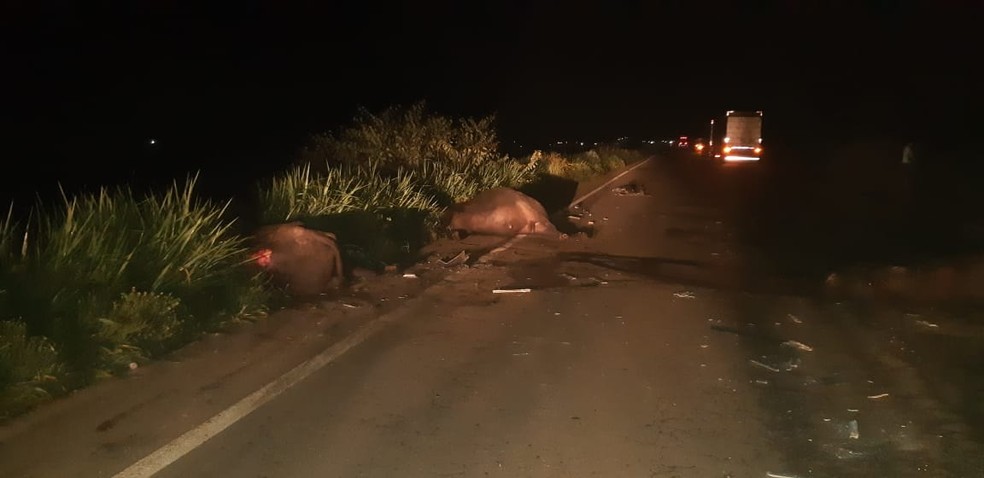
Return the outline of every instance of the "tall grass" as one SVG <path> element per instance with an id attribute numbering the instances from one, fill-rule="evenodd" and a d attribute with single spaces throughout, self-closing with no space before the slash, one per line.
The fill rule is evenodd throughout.
<path id="1" fill-rule="evenodd" d="M 0 339 L 0 350 L 8 347 L 35 350 L 49 346 L 56 351 L 59 364 L 57 379 L 64 389 L 74 388 L 186 343 L 204 330 L 213 329 L 225 321 L 262 314 L 266 297 L 260 278 L 243 265 L 247 256 L 244 239 L 230 233 L 231 222 L 223 219 L 226 205 L 195 199 L 195 176 L 163 192 L 139 198 L 126 188 L 67 197 L 58 206 L 38 205 L 31 221 L 18 226 L 9 217 L 0 224 L 0 322 L 23 324 L 24 335 L 9 327 Z M 0 369 L 22 367 L 17 358 L 29 356 L 22 353 L 14 357 L 0 354 Z"/>
<path id="2" fill-rule="evenodd" d="M 493 115 L 479 119 L 465 118 L 453 119 L 428 112 L 425 103 L 420 102 L 408 107 L 391 107 L 377 114 L 362 110 L 352 125 L 336 134 L 327 133 L 314 136 L 301 156 L 301 165 L 309 165 L 323 173 L 342 166 L 355 166 L 369 169 L 375 174 L 390 177 L 406 171 L 412 171 L 416 182 L 442 206 L 469 199 L 482 190 L 498 186 L 517 187 L 534 180 L 536 172 L 525 164 L 499 153 L 499 145 Z"/>
<path id="3" fill-rule="evenodd" d="M 297 220 L 335 233 L 352 260 L 378 265 L 407 255 L 435 236 L 440 213 L 451 204 L 467 200 L 484 190 L 500 186 L 519 187 L 535 179 L 537 172 L 534 166 L 499 154 L 493 117 L 478 119 L 453 119 L 428 113 L 422 102 L 408 108 L 394 107 L 377 114 L 361 111 L 354 124 L 338 133 L 316 135 L 302 154 L 299 163 L 260 188 L 262 220 L 269 223 Z"/>
<path id="4" fill-rule="evenodd" d="M 645 154 L 639 151 L 609 146 L 601 146 L 581 153 L 564 155 L 554 152 L 545 152 L 537 151 L 532 154 L 529 161 L 538 165 L 537 169 L 542 173 L 577 181 L 583 181 L 599 175 L 603 175 L 632 163 L 645 159 Z"/>
<path id="5" fill-rule="evenodd" d="M 353 164 L 363 165 L 371 163 L 389 172 L 403 167 L 414 169 L 426 163 L 438 163 L 444 165 L 476 164 L 487 161 L 500 159 L 493 115 L 480 119 L 466 118 L 453 119 L 428 112 L 425 102 L 418 102 L 408 107 L 394 106 L 375 114 L 363 109 L 358 113 L 352 125 L 335 134 L 327 133 L 315 135 L 301 155 L 301 164 L 324 165 Z"/>
<path id="6" fill-rule="evenodd" d="M 260 188 L 260 200 L 263 205 L 262 218 L 266 223 L 283 222 L 299 219 L 358 211 L 374 211 L 388 209 L 411 209 L 425 211 L 437 211 L 438 203 L 423 191 L 416 173 L 408 170 L 400 170 L 393 176 L 383 175 L 376 166 L 343 166 L 329 169 L 323 173 L 313 172 L 311 165 L 299 165 L 272 179 L 268 185 Z"/>

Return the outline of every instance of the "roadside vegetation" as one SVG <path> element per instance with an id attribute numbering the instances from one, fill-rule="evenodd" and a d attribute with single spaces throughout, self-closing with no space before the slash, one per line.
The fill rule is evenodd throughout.
<path id="1" fill-rule="evenodd" d="M 202 333 L 263 316 L 273 294 L 249 259 L 248 238 L 235 233 L 225 204 L 203 200 L 195 193 L 196 176 L 165 191 L 139 195 L 126 188 L 63 197 L 52 204 L 38 202 L 26 218 L 14 218 L 12 206 L 0 220 L 0 420 L 13 417 L 44 401 L 85 386 L 101 378 L 122 374 L 200 337 Z M 259 185 L 260 211 L 263 224 L 303 221 L 305 225 L 337 234 L 347 266 L 377 269 L 414 258 L 414 253 L 439 235 L 439 217 L 447 207 L 495 186 L 519 188 L 549 176 L 577 181 L 608 172 L 642 158 L 641 153 L 606 146 L 570 156 L 538 151 L 522 159 L 500 154 L 493 118 L 455 119 L 429 113 L 422 103 L 406 108 L 394 107 L 376 114 L 363 110 L 348 129 L 314 136 L 293 166 Z"/>
<path id="2" fill-rule="evenodd" d="M 231 321 L 262 316 L 267 296 L 261 278 L 249 269 L 244 239 L 230 234 L 231 222 L 223 219 L 224 206 L 194 199 L 195 178 L 161 193 L 139 198 L 126 188 L 67 198 L 55 206 L 39 204 L 28 220 L 18 224 L 9 213 L 0 225 L 0 420 L 15 415 L 44 400 L 90 384 L 96 379 L 118 374 L 187 343 L 206 331 L 214 330 Z"/>

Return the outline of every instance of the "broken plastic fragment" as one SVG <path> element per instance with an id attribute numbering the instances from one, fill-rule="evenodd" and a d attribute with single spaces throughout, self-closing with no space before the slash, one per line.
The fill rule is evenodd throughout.
<path id="1" fill-rule="evenodd" d="M 461 264 L 465 262 L 469 257 L 466 251 L 462 250 L 461 252 L 447 260 L 443 259 L 439 259 L 438 262 L 445 266 L 451 266 Z"/>
<path id="2" fill-rule="evenodd" d="M 763 368 L 776 373 L 780 372 L 780 369 L 768 365 L 757 361 L 755 360 L 750 360 L 749 362 L 753 365 Z"/>
<path id="3" fill-rule="evenodd" d="M 693 292 L 689 291 L 681 291 L 679 292 L 673 293 L 674 297 L 691 299 L 696 298 L 695 294 Z"/>
<path id="4" fill-rule="evenodd" d="M 494 289 L 492 292 L 495 294 L 502 294 L 523 293 L 528 293 L 532 290 L 528 288 L 522 288 L 520 289 Z"/>
<path id="5" fill-rule="evenodd" d="M 804 351 L 809 351 L 807 352 L 814 351 L 812 347 L 797 341 L 793 340 L 788 340 L 784 342 L 783 341 L 782 345 Z"/>

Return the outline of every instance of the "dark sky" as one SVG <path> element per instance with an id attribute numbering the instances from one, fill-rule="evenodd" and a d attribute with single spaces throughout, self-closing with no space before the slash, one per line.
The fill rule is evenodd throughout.
<path id="1" fill-rule="evenodd" d="M 40 172 L 30 176 L 38 181 L 64 180 L 111 181 L 128 175 L 164 177 L 199 168 L 206 174 L 232 176 L 235 171 L 265 172 L 284 164 L 309 133 L 335 128 L 351 119 L 359 105 L 374 109 L 426 99 L 434 111 L 454 115 L 497 115 L 502 141 L 541 142 L 556 139 L 700 135 L 708 119 L 728 109 L 764 109 L 767 141 L 797 145 L 882 136 L 976 141 L 981 134 L 983 31 L 982 2 L 843 2 L 844 8 L 830 7 L 837 2 L 565 1 L 302 2 L 130 0 L 123 2 L 50 2 L 9 0 L 0 14 L 3 100 L 1 112 L 4 164 L 20 164 Z M 108 165 L 125 160 L 129 169 Z"/>

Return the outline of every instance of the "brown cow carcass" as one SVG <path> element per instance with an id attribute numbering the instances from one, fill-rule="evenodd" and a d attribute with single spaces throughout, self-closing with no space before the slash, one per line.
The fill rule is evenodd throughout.
<path id="1" fill-rule="evenodd" d="M 502 236 L 513 236 L 521 234 L 531 234 L 564 237 L 550 221 L 545 208 L 536 200 L 518 191 L 508 188 L 493 188 L 480 193 L 471 200 L 451 206 L 446 214 L 445 220 L 451 233 L 482 234 Z"/>
<path id="2" fill-rule="evenodd" d="M 269 273 L 272 280 L 289 294 L 296 297 L 308 297 L 322 294 L 340 286 L 344 279 L 342 259 L 334 234 L 307 228 L 297 222 L 262 227 L 254 235 L 254 252 L 253 257 L 257 265 Z"/>

